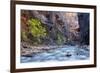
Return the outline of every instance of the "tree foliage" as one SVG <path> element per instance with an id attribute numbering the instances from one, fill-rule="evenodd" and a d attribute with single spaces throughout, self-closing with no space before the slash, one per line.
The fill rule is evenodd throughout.
<path id="1" fill-rule="evenodd" d="M 43 27 L 41 22 L 39 21 L 41 20 L 35 19 L 31 18 L 33 19 L 31 19 L 28 21 L 29 29 L 31 33 L 34 37 L 39 37 L 37 38 L 44 37 L 46 36 L 46 31 L 45 27 Z"/>
<path id="2" fill-rule="evenodd" d="M 65 38 L 62 34 L 58 33 L 57 36 L 57 44 L 60 45 L 65 43 Z"/>
<path id="3" fill-rule="evenodd" d="M 30 41 L 31 42 L 35 45 L 40 44 L 42 44 L 42 40 L 41 39 L 45 38 L 47 34 L 46 28 L 44 27 L 39 19 L 32 18 L 28 20 L 28 26 L 29 32 L 24 33 L 26 32 L 24 32 L 22 33 L 23 37 L 27 39 L 28 38 Z M 27 35 L 27 38 L 26 37 Z"/>

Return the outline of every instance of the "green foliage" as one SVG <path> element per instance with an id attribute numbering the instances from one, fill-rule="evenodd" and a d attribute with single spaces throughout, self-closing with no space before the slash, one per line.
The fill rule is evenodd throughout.
<path id="1" fill-rule="evenodd" d="M 65 41 L 65 37 L 59 33 L 57 35 L 57 44 L 60 45 L 64 43 Z"/>
<path id="2" fill-rule="evenodd" d="M 21 32 L 21 39 L 25 41 L 27 38 L 26 32 L 22 31 L 24 32 Z"/>
<path id="3" fill-rule="evenodd" d="M 41 20 L 35 19 L 31 18 L 33 19 L 31 19 L 28 21 L 29 29 L 31 33 L 34 37 L 39 37 L 37 38 L 41 37 L 45 37 L 46 35 L 46 29 L 43 27 L 41 22 L 39 21 Z"/>
<path id="4" fill-rule="evenodd" d="M 32 41 L 32 43 L 35 45 L 42 44 L 42 40 L 41 39 L 46 37 L 47 33 L 45 27 L 44 28 L 40 20 L 38 19 L 31 18 L 33 19 L 29 19 L 28 22 L 29 27 L 27 28 L 29 28 L 29 32 L 32 36 L 28 38 Z"/>

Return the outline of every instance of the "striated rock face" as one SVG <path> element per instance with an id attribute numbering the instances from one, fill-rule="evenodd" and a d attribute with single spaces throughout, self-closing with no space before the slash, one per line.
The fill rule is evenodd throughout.
<path id="1" fill-rule="evenodd" d="M 66 19 L 66 21 L 68 28 L 68 38 L 69 36 L 68 40 L 72 41 L 79 41 L 79 33 L 78 29 L 80 28 L 78 20 L 78 16 L 77 13 L 73 13 L 69 12 L 71 13 L 66 13 L 66 17 L 65 15 Z M 76 43 L 78 42 L 74 42 Z"/>
<path id="2" fill-rule="evenodd" d="M 78 44 L 89 44 L 89 14 L 87 13 L 78 13 L 68 12 L 64 12 L 48 11 L 36 11 L 22 10 L 21 13 L 21 31 L 28 32 L 29 32 L 29 28 L 27 24 L 28 24 L 27 21 L 32 18 L 37 19 L 39 19 L 44 27 L 45 27 L 47 32 L 47 36 L 44 38 L 42 38 L 42 40 L 43 44 L 47 45 L 50 44 L 48 45 L 64 44 L 73 44 L 71 45 Z"/>

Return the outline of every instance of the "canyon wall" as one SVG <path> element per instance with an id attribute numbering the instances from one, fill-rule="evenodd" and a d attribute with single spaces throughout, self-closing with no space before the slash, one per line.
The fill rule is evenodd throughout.
<path id="1" fill-rule="evenodd" d="M 40 37 L 40 41 L 42 41 L 42 44 L 49 45 L 47 44 L 52 45 L 58 45 L 56 44 L 63 45 L 61 44 L 68 45 L 74 45 L 78 44 L 83 45 L 81 44 L 89 45 L 89 14 L 87 13 L 80 13 L 68 12 L 64 12 L 48 11 L 34 11 L 26 10 L 22 10 L 21 13 L 21 29 L 22 33 L 23 31 L 27 33 L 29 33 L 29 29 L 28 20 L 32 19 L 36 19 L 41 20 L 39 21 L 43 24 L 40 26 L 42 26 L 47 29 L 46 30 L 47 35 L 43 38 Z M 27 37 L 30 36 L 31 36 L 31 32 L 30 35 L 28 34 L 26 34 L 27 38 L 31 40 L 33 39 L 31 38 L 36 39 L 33 37 Z M 21 38 L 24 39 L 25 42 L 25 38 Z"/>

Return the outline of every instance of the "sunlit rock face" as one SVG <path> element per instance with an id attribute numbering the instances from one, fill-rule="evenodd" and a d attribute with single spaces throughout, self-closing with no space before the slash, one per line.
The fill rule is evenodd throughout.
<path id="1" fill-rule="evenodd" d="M 78 17 L 77 13 L 68 12 L 70 13 L 65 13 L 66 17 L 65 15 L 66 19 L 68 28 L 69 34 L 68 33 L 69 40 L 74 41 L 79 41 L 79 31 L 80 25 L 79 27 Z"/>

